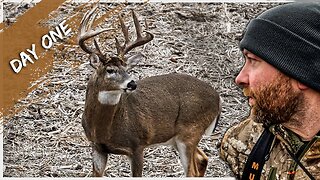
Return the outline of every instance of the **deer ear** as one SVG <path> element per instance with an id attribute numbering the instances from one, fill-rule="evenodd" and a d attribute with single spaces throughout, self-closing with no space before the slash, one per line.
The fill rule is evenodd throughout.
<path id="1" fill-rule="evenodd" d="M 90 64 L 93 68 L 97 69 L 98 67 L 101 63 L 101 62 L 97 54 L 93 53 L 91 53 L 89 59 L 90 57 Z"/>
<path id="2" fill-rule="evenodd" d="M 141 60 L 144 56 L 142 53 L 139 53 L 135 55 L 128 58 L 127 61 L 127 69 L 130 69 L 137 65 Z"/>

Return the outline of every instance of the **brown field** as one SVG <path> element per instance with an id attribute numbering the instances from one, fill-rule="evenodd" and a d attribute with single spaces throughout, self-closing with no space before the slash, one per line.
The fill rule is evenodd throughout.
<path id="1" fill-rule="evenodd" d="M 174 72 L 190 74 L 210 84 L 217 89 L 223 100 L 222 114 L 215 132 L 209 137 L 204 137 L 199 144 L 209 158 L 209 163 L 205 177 L 221 177 L 232 176 L 230 169 L 219 157 L 219 143 L 224 133 L 229 127 L 245 118 L 249 109 L 245 99 L 242 95 L 240 88 L 235 85 L 234 80 L 243 63 L 242 56 L 238 48 L 238 42 L 247 22 L 258 13 L 278 4 L 264 3 L 148 3 L 146 4 L 128 4 L 123 11 L 126 15 L 130 9 L 135 9 L 141 19 L 147 19 L 149 26 L 149 31 L 155 35 L 154 41 L 137 50 L 143 53 L 146 57 L 131 73 L 137 80 L 145 77 Z M 4 177 L 82 177 L 91 176 L 91 149 L 81 126 L 81 118 L 84 108 L 86 83 L 93 70 L 88 63 L 88 56 L 78 46 L 68 45 L 68 42 L 60 41 L 60 44 L 65 44 L 65 48 L 55 48 L 54 65 L 51 71 L 39 79 L 37 88 L 32 91 L 27 97 L 17 102 L 16 107 L 23 108 L 20 112 L 4 118 L 5 124 L 3 133 L 4 137 L 3 154 Z M 143 176 L 150 177 L 183 177 L 184 173 L 177 152 L 171 147 L 162 146 L 155 148 L 149 148 L 145 150 L 145 158 Z M 109 158 L 105 176 L 110 177 L 130 177 L 130 166 L 126 156 L 112 155 Z M 8 27 L 33 4 L 22 4 L 4 3 L 4 17 Z M 75 13 L 74 9 L 80 4 L 65 4 L 58 9 L 58 13 L 44 24 L 54 28 L 62 19 Z M 99 40 L 104 52 L 113 53 L 115 49 L 113 40 L 101 35 Z M 115 4 L 105 4 L 100 4 L 100 13 L 104 13 L 115 6 Z M 115 18 L 99 24 L 99 26 L 107 27 L 116 20 Z M 126 21 L 131 20 L 128 15 Z"/>

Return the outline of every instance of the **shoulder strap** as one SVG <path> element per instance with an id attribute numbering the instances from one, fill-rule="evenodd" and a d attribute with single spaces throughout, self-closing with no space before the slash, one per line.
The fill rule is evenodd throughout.
<path id="1" fill-rule="evenodd" d="M 298 159 L 288 148 L 286 145 L 285 147 L 287 151 L 291 157 L 303 170 L 308 176 L 311 180 L 315 180 L 315 179 L 312 175 L 305 167 Z"/>
<path id="2" fill-rule="evenodd" d="M 243 174 L 241 179 L 244 180 L 260 180 L 261 173 L 266 160 L 268 159 L 271 146 L 274 139 L 274 135 L 270 132 L 268 128 L 265 128 L 263 132 L 259 138 L 253 149 L 248 157 L 247 161 L 244 168 Z"/>

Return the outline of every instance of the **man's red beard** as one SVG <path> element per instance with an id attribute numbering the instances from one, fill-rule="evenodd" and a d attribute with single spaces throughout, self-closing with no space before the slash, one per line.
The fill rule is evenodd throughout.
<path id="1" fill-rule="evenodd" d="M 279 124 L 289 122 L 299 125 L 299 118 L 303 117 L 305 113 L 305 103 L 304 98 L 302 92 L 295 92 L 290 82 L 290 78 L 280 74 L 280 77 L 275 79 L 274 81 L 269 84 L 265 85 L 261 85 L 255 89 L 251 89 L 248 87 L 244 87 L 244 95 L 254 98 L 255 102 L 252 107 L 251 116 L 255 122 L 262 123 L 266 126 L 269 126 L 273 124 Z"/>

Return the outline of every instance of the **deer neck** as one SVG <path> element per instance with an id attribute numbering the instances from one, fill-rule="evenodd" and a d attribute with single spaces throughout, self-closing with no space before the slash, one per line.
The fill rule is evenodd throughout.
<path id="1" fill-rule="evenodd" d="M 117 108 L 119 105 L 122 94 L 122 90 L 118 89 L 110 89 L 110 87 L 105 83 L 103 79 L 99 78 L 97 74 L 94 74 L 88 82 L 86 100 L 88 103 L 87 108 L 91 110 L 89 111 L 95 112 L 95 114 L 101 114 L 103 119 L 105 119 L 112 120 Z"/>
<path id="2" fill-rule="evenodd" d="M 101 90 L 97 91 L 95 99 L 96 99 L 97 105 L 97 110 L 101 111 L 99 113 L 99 114 L 103 114 L 103 117 L 100 117 L 106 121 L 112 123 L 118 110 L 120 109 L 122 105 L 121 96 L 123 95 L 121 90 Z"/>
<path id="3" fill-rule="evenodd" d="M 121 97 L 123 92 L 119 90 L 104 90 L 99 89 L 93 91 L 95 92 L 89 93 L 93 96 L 88 97 L 88 103 L 86 107 L 86 117 L 87 115 L 86 121 L 87 127 L 90 133 L 90 139 L 96 142 L 98 140 L 106 143 L 111 136 L 112 124 L 113 126 L 114 122 L 118 115 L 117 115 L 122 106 L 122 102 Z M 103 137 L 103 139 L 100 138 Z M 91 104 L 90 102 L 91 99 Z"/>

